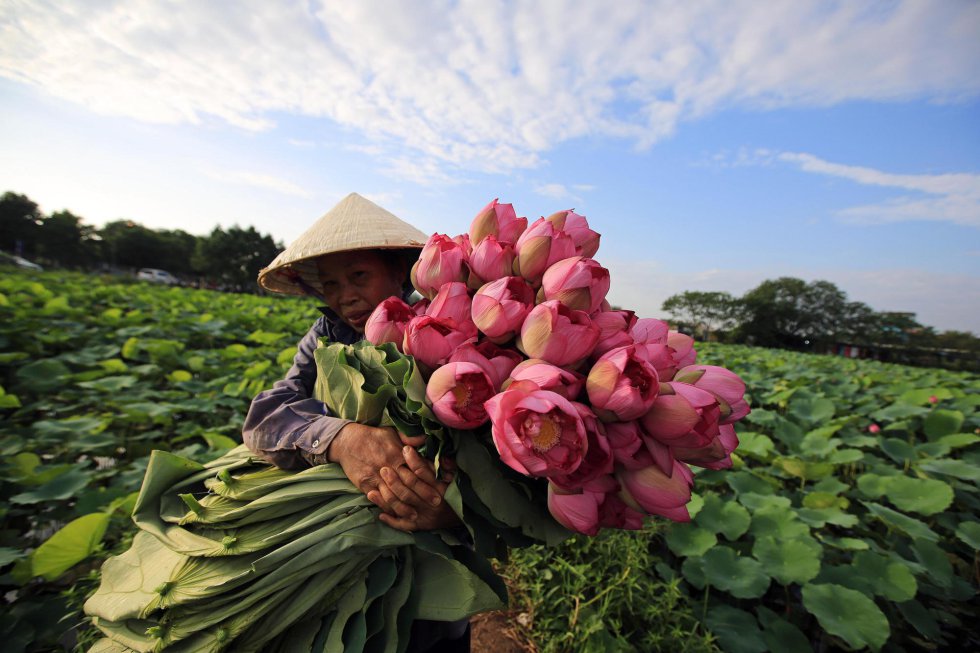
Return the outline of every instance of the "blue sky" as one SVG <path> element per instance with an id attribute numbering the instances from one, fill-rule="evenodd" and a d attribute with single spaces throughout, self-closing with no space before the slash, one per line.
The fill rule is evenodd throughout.
<path id="1" fill-rule="evenodd" d="M 383 3 L 375 2 L 6 2 L 0 5 L 0 188 L 27 194 L 47 212 L 67 208 L 94 224 L 127 217 L 153 227 L 205 233 L 215 225 L 251 225 L 287 243 L 350 191 L 358 191 L 427 232 L 460 233 L 485 203 L 497 196 L 531 219 L 574 206 L 604 236 L 597 258 L 613 275 L 611 300 L 644 316 L 660 316 L 664 298 L 682 290 L 725 290 L 740 295 L 765 279 L 786 275 L 830 281 L 877 310 L 914 311 L 925 325 L 980 332 L 980 3 L 954 0 L 907 2 L 476 2 Z"/>

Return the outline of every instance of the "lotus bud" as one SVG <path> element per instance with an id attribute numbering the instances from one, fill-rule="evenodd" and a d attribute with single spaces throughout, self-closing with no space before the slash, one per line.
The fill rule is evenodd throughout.
<path id="1" fill-rule="evenodd" d="M 683 383 L 671 382 L 661 385 L 661 390 L 649 411 L 640 418 L 641 424 L 648 435 L 671 447 L 699 448 L 708 445 L 719 433 L 720 408 L 716 397 L 708 391 Z"/>
<path id="2" fill-rule="evenodd" d="M 599 339 L 592 353 L 592 358 L 598 358 L 610 350 L 619 347 L 634 344 L 634 339 L 630 331 L 637 320 L 633 311 L 625 310 L 608 310 L 594 313 L 591 317 L 594 323 L 599 329 Z"/>
<path id="3" fill-rule="evenodd" d="M 570 366 L 586 358 L 594 348 L 600 334 L 586 312 L 569 309 L 557 300 L 550 300 L 534 307 L 525 320 L 521 330 L 518 348 L 531 358 L 540 358 L 560 367 Z"/>
<path id="4" fill-rule="evenodd" d="M 491 342 L 486 341 L 476 344 L 468 343 L 461 346 L 450 356 L 450 362 L 468 362 L 478 365 L 489 377 L 493 383 L 495 392 L 498 392 L 511 373 L 520 362 L 524 360 L 520 353 L 512 349 L 499 347 Z"/>
<path id="5" fill-rule="evenodd" d="M 466 253 L 463 246 L 443 234 L 433 234 L 428 240 L 422 250 L 419 259 L 412 268 L 411 279 L 413 284 L 420 294 L 431 299 L 445 283 L 456 281 L 465 282 L 469 275 L 469 270 L 466 260 Z"/>
<path id="6" fill-rule="evenodd" d="M 674 331 L 669 331 L 667 337 L 667 345 L 674 350 L 672 356 L 678 368 L 685 367 L 694 364 L 696 357 L 696 352 L 693 346 L 695 341 L 690 336 Z"/>
<path id="7" fill-rule="evenodd" d="M 530 381 L 536 384 L 540 389 L 555 392 L 570 400 L 575 400 L 580 394 L 585 382 L 585 377 L 579 373 L 561 368 L 540 359 L 532 359 L 521 361 L 510 373 L 510 378 L 506 383 L 517 381 Z"/>
<path id="8" fill-rule="evenodd" d="M 589 372 L 586 383 L 586 389 L 592 406 L 603 421 L 626 421 L 636 419 L 647 413 L 653 404 L 658 394 L 660 383 L 656 370 L 637 349 L 636 345 L 629 345 L 611 350 L 598 359 Z"/>
<path id="9" fill-rule="evenodd" d="M 415 316 L 414 309 L 398 297 L 390 297 L 380 303 L 371 314 L 365 324 L 364 330 L 365 338 L 373 344 L 378 345 L 387 342 L 395 343 L 399 350 L 401 350 L 405 328 L 409 320 Z"/>
<path id="10" fill-rule="evenodd" d="M 473 342 L 473 338 L 456 329 L 450 322 L 426 315 L 412 318 L 406 326 L 403 344 L 403 352 L 414 357 L 422 370 L 429 373 L 447 362 L 454 351 L 467 342 Z"/>
<path id="11" fill-rule="evenodd" d="M 610 288 L 610 272 L 592 259 L 578 256 L 561 260 L 549 267 L 543 275 L 541 288 L 546 300 L 558 300 L 571 309 L 584 311 L 591 314 L 598 310 Z"/>
<path id="12" fill-rule="evenodd" d="M 516 257 L 514 264 L 514 272 L 527 280 L 536 288 L 540 285 L 542 276 L 550 266 L 563 259 L 575 256 L 575 244 L 565 232 L 555 228 L 552 224 L 541 217 L 522 234 L 515 245 Z"/>
<path id="13" fill-rule="evenodd" d="M 690 515 L 686 506 L 691 498 L 691 488 L 693 484 L 693 477 L 687 466 L 675 460 L 672 473 L 667 475 L 655 465 L 637 470 L 621 470 L 616 474 L 622 488 L 619 496 L 630 507 L 681 522 L 690 521 Z"/>
<path id="14" fill-rule="evenodd" d="M 487 235 L 492 235 L 500 242 L 514 244 L 527 227 L 527 218 L 518 218 L 512 204 L 499 204 L 496 198 L 477 214 L 471 224 L 468 238 L 475 248 Z"/>
<path id="15" fill-rule="evenodd" d="M 729 424 L 724 424 L 719 427 L 719 434 L 706 446 L 697 448 L 671 447 L 671 453 L 676 459 L 685 463 L 715 470 L 727 469 L 732 467 L 731 453 L 735 451 L 739 443 L 733 426 Z"/>
<path id="16" fill-rule="evenodd" d="M 585 257 L 593 257 L 599 248 L 600 234 L 591 230 L 585 217 L 577 214 L 571 210 L 556 212 L 545 219 L 550 222 L 558 229 L 562 230 L 570 236 L 575 246 L 576 254 Z"/>
<path id="17" fill-rule="evenodd" d="M 511 275 L 516 254 L 512 244 L 500 241 L 491 233 L 481 240 L 473 249 L 469 257 L 469 262 L 472 273 L 470 281 L 472 286 L 479 287 L 484 284 Z"/>
<path id="18" fill-rule="evenodd" d="M 579 488 L 600 477 L 606 477 L 613 472 L 614 460 L 610 444 L 605 434 L 603 423 L 599 421 L 593 411 L 583 404 L 576 402 L 571 402 L 578 412 L 584 425 L 587 436 L 588 445 L 581 464 L 572 472 L 568 474 L 556 474 L 548 476 L 554 484 L 567 489 Z"/>
<path id="19" fill-rule="evenodd" d="M 744 382 L 734 373 L 723 367 L 703 365 L 692 365 L 680 369 L 672 380 L 689 384 L 712 393 L 719 401 L 722 415 L 721 424 L 732 424 L 747 415 L 750 409 L 744 397 L 746 387 Z"/>
<path id="20" fill-rule="evenodd" d="M 472 319 L 470 292 L 465 284 L 460 282 L 448 282 L 441 287 L 427 308 L 425 314 L 447 322 L 454 328 L 473 338 L 477 337 L 477 329 Z"/>
<path id="21" fill-rule="evenodd" d="M 478 365 L 466 362 L 449 362 L 433 372 L 426 386 L 426 397 L 439 421 L 448 426 L 459 429 L 473 429 L 483 424 L 489 419 L 483 404 L 495 394 L 492 381 Z"/>
<path id="22" fill-rule="evenodd" d="M 478 329 L 492 341 L 498 344 L 506 342 L 519 332 L 527 316 L 534 306 L 534 292 L 524 279 L 512 276 L 493 281 L 481 287 L 474 296 L 472 302 L 472 319 Z"/>
<path id="23" fill-rule="evenodd" d="M 631 328 L 631 333 L 636 343 L 649 344 L 667 344 L 667 340 L 669 329 L 669 325 L 664 321 L 651 318 L 643 318 L 636 321 Z"/>

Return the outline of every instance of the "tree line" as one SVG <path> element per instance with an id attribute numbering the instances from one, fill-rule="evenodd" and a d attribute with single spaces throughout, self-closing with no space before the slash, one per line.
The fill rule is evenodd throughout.
<path id="1" fill-rule="evenodd" d="M 681 329 L 700 338 L 770 347 L 865 356 L 897 362 L 976 370 L 980 365 L 980 339 L 970 332 L 950 330 L 942 332 L 918 322 L 913 312 L 879 312 L 862 302 L 849 300 L 845 292 L 829 281 L 820 280 L 808 282 L 797 278 L 782 277 L 763 282 L 738 298 L 726 292 L 688 291 L 671 296 L 663 304 L 662 309 L 671 315 Z"/>
<path id="2" fill-rule="evenodd" d="M 269 235 L 261 234 L 252 227 L 214 228 L 208 235 L 200 236 L 177 230 L 150 229 L 132 220 L 115 220 L 99 228 L 86 224 L 82 218 L 65 209 L 44 215 L 28 196 L 7 191 L 0 199 L 0 250 L 43 264 L 79 270 L 133 271 L 142 267 L 165 269 L 184 281 L 240 291 L 255 291 L 257 273 L 284 248 Z"/>

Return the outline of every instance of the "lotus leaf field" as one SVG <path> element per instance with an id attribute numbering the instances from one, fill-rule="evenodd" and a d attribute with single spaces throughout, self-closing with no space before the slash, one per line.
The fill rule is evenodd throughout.
<path id="1" fill-rule="evenodd" d="M 745 378 L 753 410 L 740 426 L 734 470 L 698 473 L 690 524 L 653 521 L 641 532 L 605 531 L 597 538 L 574 537 L 558 547 L 516 550 L 499 567 L 510 586 L 512 627 L 541 651 L 647 651 L 976 650 L 980 647 L 976 594 L 980 562 L 980 496 L 976 493 L 980 467 L 980 379 L 976 375 L 737 346 L 699 344 L 699 362 L 724 365 Z M 0 270 L 0 582 L 4 595 L 0 621 L 5 651 L 84 650 L 95 638 L 81 613 L 82 602 L 97 586 L 100 563 L 127 548 L 134 534 L 129 518 L 151 449 L 164 449 L 205 463 L 236 445 L 250 397 L 279 378 L 290 365 L 295 343 L 318 314 L 310 301 L 161 287 L 81 274 Z"/>

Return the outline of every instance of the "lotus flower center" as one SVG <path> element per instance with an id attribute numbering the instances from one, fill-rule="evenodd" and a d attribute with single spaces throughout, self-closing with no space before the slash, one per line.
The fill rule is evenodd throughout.
<path id="1" fill-rule="evenodd" d="M 638 390 L 642 395 L 646 395 L 650 390 L 652 380 L 647 369 L 630 359 L 627 363 L 624 370 L 624 375 L 629 379 L 630 385 Z"/>
<path id="2" fill-rule="evenodd" d="M 534 414 L 526 418 L 523 425 L 524 432 L 530 438 L 533 449 L 539 452 L 546 452 L 553 448 L 560 441 L 562 432 L 561 424 L 557 421 L 546 415 Z"/>
<path id="3" fill-rule="evenodd" d="M 472 398 L 472 389 L 467 385 L 462 383 L 458 383 L 453 387 L 452 392 L 456 406 L 461 409 L 469 406 Z"/>

